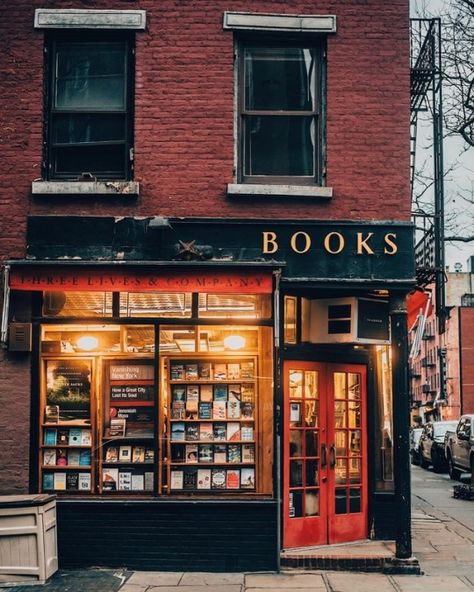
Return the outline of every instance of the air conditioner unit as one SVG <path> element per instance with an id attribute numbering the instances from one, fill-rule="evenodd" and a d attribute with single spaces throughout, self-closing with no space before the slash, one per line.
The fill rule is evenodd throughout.
<path id="1" fill-rule="evenodd" d="M 374 299 L 349 297 L 345 298 L 311 300 L 311 316 L 309 342 L 314 343 L 343 343 L 366 344 L 390 344 L 389 325 L 389 310 L 387 301 Z"/>

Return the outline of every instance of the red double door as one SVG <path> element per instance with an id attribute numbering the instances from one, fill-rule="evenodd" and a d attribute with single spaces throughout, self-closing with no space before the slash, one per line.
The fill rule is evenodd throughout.
<path id="1" fill-rule="evenodd" d="M 347 542 L 366 538 L 368 532 L 367 499 L 366 366 L 287 361 L 284 365 L 284 438 L 283 547 L 288 548 Z"/>

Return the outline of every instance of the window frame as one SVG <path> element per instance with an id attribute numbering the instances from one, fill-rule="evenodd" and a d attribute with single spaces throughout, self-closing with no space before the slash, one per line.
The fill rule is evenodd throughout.
<path id="1" fill-rule="evenodd" d="M 251 36 L 246 35 L 236 38 L 235 47 L 237 66 L 236 84 L 237 138 L 237 182 L 243 184 L 265 184 L 303 186 L 325 186 L 326 129 L 325 131 L 326 110 L 326 36 L 284 36 L 267 35 Z M 310 49 L 316 53 L 315 100 L 315 107 L 312 111 L 252 110 L 245 108 L 245 71 L 244 56 L 247 48 L 257 48 L 280 49 L 285 48 Z M 313 159 L 314 175 L 310 176 L 286 175 L 246 175 L 244 170 L 245 164 L 245 132 L 244 117 L 253 116 L 314 117 L 316 136 Z"/>
<path id="2" fill-rule="evenodd" d="M 117 32 L 113 31 L 90 32 L 89 31 L 52 31 L 45 36 L 45 65 L 44 94 L 45 98 L 43 135 L 44 147 L 43 170 L 43 179 L 50 181 L 104 181 L 113 180 L 128 181 L 133 179 L 134 113 L 134 57 L 135 53 L 134 34 L 126 31 Z M 85 45 L 112 44 L 119 43 L 124 44 L 125 104 L 123 109 L 104 110 L 82 109 L 58 110 L 54 108 L 55 81 L 58 49 L 61 45 Z M 82 171 L 56 172 L 57 148 L 53 138 L 54 130 L 53 118 L 61 114 L 71 114 L 124 115 L 124 133 L 122 171 L 103 173 L 95 171 Z M 104 143 L 100 141 L 90 142 L 90 146 L 99 146 Z M 71 143 L 71 146 L 80 146 L 80 143 Z M 91 177 L 86 173 L 91 173 Z"/>

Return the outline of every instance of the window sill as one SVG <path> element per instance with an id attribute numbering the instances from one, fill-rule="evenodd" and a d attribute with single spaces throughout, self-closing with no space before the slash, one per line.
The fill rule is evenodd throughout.
<path id="1" fill-rule="evenodd" d="M 139 196 L 139 183 L 132 181 L 32 181 L 32 195 L 73 195 L 77 196 L 88 195 L 129 196 Z"/>
<path id="2" fill-rule="evenodd" d="M 231 197 L 236 196 L 251 196 L 270 197 L 274 196 L 281 197 L 308 198 L 315 198 L 330 199 L 333 194 L 333 187 L 309 186 L 262 184 L 243 184 L 228 184 L 227 189 L 227 195 Z"/>

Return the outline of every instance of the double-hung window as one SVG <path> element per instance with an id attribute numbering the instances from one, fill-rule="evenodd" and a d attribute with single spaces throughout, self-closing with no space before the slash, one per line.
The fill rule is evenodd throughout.
<path id="1" fill-rule="evenodd" d="M 320 184 L 322 180 L 322 82 L 323 76 L 322 49 L 319 45 L 307 44 L 256 43 L 248 42 L 240 45 L 239 80 L 239 135 L 240 183 L 274 183 L 308 185 Z"/>
<path id="2" fill-rule="evenodd" d="M 100 37 L 73 36 L 52 38 L 48 44 L 49 62 L 49 82 L 47 132 L 46 175 L 50 180 L 59 179 L 72 180 L 94 178 L 99 180 L 116 179 L 126 180 L 131 178 L 133 152 L 132 147 L 132 120 L 130 83 L 131 79 L 132 51 L 130 39 L 125 36 L 107 35 L 102 33 Z"/>

